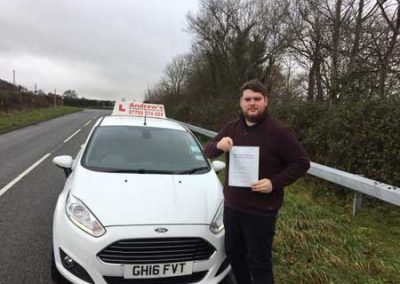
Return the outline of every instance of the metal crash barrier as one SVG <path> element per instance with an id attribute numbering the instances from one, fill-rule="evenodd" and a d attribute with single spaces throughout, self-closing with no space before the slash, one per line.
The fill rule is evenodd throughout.
<path id="1" fill-rule="evenodd" d="M 361 207 L 363 195 L 367 195 L 395 205 L 400 206 L 400 188 L 367 178 L 360 175 L 350 173 L 313 162 L 311 162 L 311 166 L 307 173 L 314 176 L 331 182 L 353 190 L 355 191 L 353 202 L 353 217 Z M 177 121 L 191 130 L 211 138 L 215 137 L 217 134 L 216 132 L 201 128 L 190 124 Z"/>

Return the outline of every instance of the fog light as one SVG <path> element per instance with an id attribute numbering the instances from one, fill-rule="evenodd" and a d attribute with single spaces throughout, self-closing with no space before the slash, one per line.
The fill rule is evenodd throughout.
<path id="1" fill-rule="evenodd" d="M 63 260 L 63 263 L 64 267 L 68 268 L 72 268 L 74 265 L 75 264 L 73 259 L 67 255 L 63 258 L 62 262 Z"/>
<path id="2" fill-rule="evenodd" d="M 88 273 L 79 263 L 74 260 L 69 256 L 60 248 L 59 250 L 60 252 L 60 256 L 62 264 L 67 271 L 68 271 L 77 277 L 83 280 L 88 283 L 93 284 L 94 284 L 94 282 L 90 275 Z"/>

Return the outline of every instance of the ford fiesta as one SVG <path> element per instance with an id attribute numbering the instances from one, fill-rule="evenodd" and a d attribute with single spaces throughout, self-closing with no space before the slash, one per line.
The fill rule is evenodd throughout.
<path id="1" fill-rule="evenodd" d="M 67 178 L 64 188 L 59 197 L 54 214 L 53 229 L 53 252 L 52 275 L 55 280 L 60 278 L 60 274 L 71 282 L 79 284 L 93 283 L 100 284 L 134 283 L 219 283 L 228 273 L 230 268 L 226 259 L 223 243 L 224 239 L 222 187 L 216 173 L 226 166 L 221 162 L 215 161 L 211 164 L 204 156 L 200 145 L 189 130 L 177 123 L 168 119 L 135 117 L 129 116 L 106 116 L 97 121 L 86 142 L 73 160 L 71 156 L 57 156 L 52 161 L 66 172 Z"/>

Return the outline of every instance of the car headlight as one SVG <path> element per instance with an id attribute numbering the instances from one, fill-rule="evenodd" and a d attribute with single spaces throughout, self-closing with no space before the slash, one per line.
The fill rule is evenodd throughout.
<path id="1" fill-rule="evenodd" d="M 213 219 L 211 223 L 209 228 L 212 233 L 217 234 L 221 232 L 224 228 L 223 219 L 223 214 L 224 204 L 225 203 L 221 202 Z"/>
<path id="2" fill-rule="evenodd" d="M 69 194 L 66 204 L 66 213 L 69 219 L 78 227 L 87 233 L 95 237 L 99 237 L 105 234 L 106 230 L 102 225 L 85 205 L 82 201 L 75 197 L 71 194 Z"/>

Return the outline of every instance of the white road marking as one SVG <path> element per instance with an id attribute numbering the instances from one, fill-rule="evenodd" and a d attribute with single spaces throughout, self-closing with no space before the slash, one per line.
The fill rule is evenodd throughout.
<path id="1" fill-rule="evenodd" d="M 12 181 L 5 186 L 0 190 L 0 196 L 1 196 L 8 190 L 13 186 L 25 176 L 41 163 L 51 155 L 51 153 L 48 153 L 45 155 L 33 164 Z"/>
<path id="2" fill-rule="evenodd" d="M 0 197 L 6 192 L 19 181 L 29 173 L 36 167 L 45 160 L 52 154 L 50 153 L 48 153 L 45 155 L 33 164 L 27 169 L 24 171 L 12 181 L 5 186 L 1 189 L 0 190 Z M 65 138 L 64 143 L 68 142 L 71 139 L 82 130 L 80 129 L 79 129 L 76 131 L 66 139 Z M 96 115 L 83 126 L 87 126 L 91 121 L 97 117 L 97 115 Z"/>
<path id="3" fill-rule="evenodd" d="M 66 139 L 65 138 L 64 143 L 68 142 L 70 139 L 71 139 L 82 130 L 80 129 L 79 129 L 76 131 Z"/>

